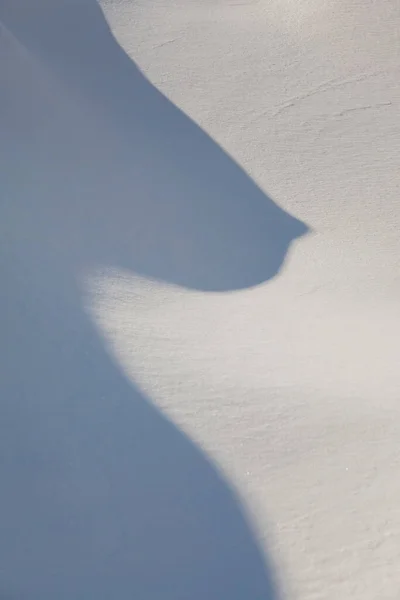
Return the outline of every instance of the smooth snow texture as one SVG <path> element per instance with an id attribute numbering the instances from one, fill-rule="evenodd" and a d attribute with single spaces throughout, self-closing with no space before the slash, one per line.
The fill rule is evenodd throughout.
<path id="1" fill-rule="evenodd" d="M 1 501 L 0 522 L 0 597 L 45 600 L 103 598 L 342 600 L 398 599 L 400 591 L 400 449 L 400 371 L 400 235 L 399 174 L 400 138 L 399 5 L 395 0 L 359 2 L 352 0 L 300 1 L 172 0 L 3 0 L 0 5 L 1 330 L 2 334 L 0 456 Z"/>

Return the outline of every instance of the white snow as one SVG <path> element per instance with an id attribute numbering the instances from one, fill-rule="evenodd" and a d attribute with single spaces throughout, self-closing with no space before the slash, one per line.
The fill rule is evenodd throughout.
<path id="1" fill-rule="evenodd" d="M 4 457 L 4 503 L 0 513 L 0 596 L 57 599 L 117 598 L 317 600 L 398 600 L 400 592 L 400 52 L 400 6 L 397 0 L 103 0 L 101 7 L 93 0 L 3 0 L 0 9 L 0 121 L 2 329 L 2 359 L 0 455 Z"/>

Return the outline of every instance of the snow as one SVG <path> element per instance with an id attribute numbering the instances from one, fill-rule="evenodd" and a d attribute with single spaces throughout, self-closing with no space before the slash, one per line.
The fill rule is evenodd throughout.
<path id="1" fill-rule="evenodd" d="M 397 0 L 247 0 L 102 0 L 3 0 L 0 7 L 0 170 L 2 197 L 0 208 L 1 426 L 0 596 L 39 599 L 133 598 L 264 598 L 270 600 L 397 600 L 400 587 L 400 505 L 399 466 L 400 246 L 399 163 L 400 149 L 399 6 Z"/>

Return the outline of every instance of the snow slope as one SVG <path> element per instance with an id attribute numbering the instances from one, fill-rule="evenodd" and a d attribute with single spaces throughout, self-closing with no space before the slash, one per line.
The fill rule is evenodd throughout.
<path id="1" fill-rule="evenodd" d="M 0 306 L 4 332 L 1 393 L 5 406 L 0 435 L 6 493 L 0 517 L 0 596 L 39 598 L 238 598 L 353 600 L 398 599 L 400 591 L 400 447 L 400 304 L 400 170 L 400 9 L 397 0 L 263 0 L 243 2 L 223 0 L 104 0 L 100 6 L 93 0 L 2 0 L 0 11 L 0 81 L 1 173 L 4 190 L 1 211 L 3 293 Z"/>

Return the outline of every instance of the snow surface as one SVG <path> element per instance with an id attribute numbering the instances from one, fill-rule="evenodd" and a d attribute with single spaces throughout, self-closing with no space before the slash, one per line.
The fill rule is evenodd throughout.
<path id="1" fill-rule="evenodd" d="M 136 599 L 397 600 L 400 596 L 400 3 L 393 0 L 103 0 L 1 0 L 0 5 L 0 267 L 1 271 L 0 464 L 0 598 L 40 600 Z"/>

